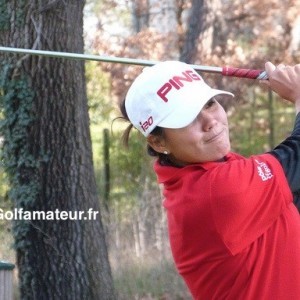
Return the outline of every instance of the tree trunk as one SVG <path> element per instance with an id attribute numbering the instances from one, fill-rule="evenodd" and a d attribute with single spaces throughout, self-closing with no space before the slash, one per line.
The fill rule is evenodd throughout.
<path id="1" fill-rule="evenodd" d="M 193 0 L 192 5 L 190 9 L 190 14 L 188 22 L 188 29 L 186 35 L 184 39 L 184 43 L 180 55 L 180 61 L 183 61 L 187 63 L 193 63 L 195 59 L 197 52 L 198 39 L 200 34 L 203 30 L 204 26 L 205 14 L 205 0 Z"/>
<path id="2" fill-rule="evenodd" d="M 140 239 L 139 230 L 138 221 L 134 221 L 132 224 L 133 232 L 134 242 L 136 257 L 140 258 L 141 256 L 141 252 Z"/>
<path id="3" fill-rule="evenodd" d="M 193 0 L 188 21 L 188 29 L 186 33 L 180 55 L 180 60 L 189 63 L 194 63 L 198 55 L 202 58 L 209 56 L 212 50 L 216 43 L 216 36 L 219 36 L 215 29 L 221 26 L 219 25 L 221 18 L 216 18 L 217 15 L 220 14 L 220 0 Z"/>
<path id="4" fill-rule="evenodd" d="M 73 60 L 26 56 L 1 55 L 6 64 L 2 71 L 4 122 L 2 133 L 5 139 L 3 152 L 12 187 L 10 195 L 15 207 L 26 212 L 43 211 L 51 219 L 51 214 L 54 220 L 19 220 L 15 222 L 15 240 L 21 299 L 115 299 L 103 227 L 101 221 L 99 204 L 93 167 L 86 92 L 85 88 L 84 63 Z M 1 34 L 0 41 L 2 45 L 17 47 L 42 49 L 83 53 L 83 11 L 84 1 L 77 0 L 55 1 L 41 1 L 35 0 L 15 1 L 2 1 L 0 26 Z M 75 212 L 84 211 L 82 218 L 62 220 L 62 215 L 58 215 L 57 211 L 72 212 L 75 218 Z M 12 69 L 6 68 L 10 57 Z"/>
<path id="5" fill-rule="evenodd" d="M 169 33 L 174 31 L 176 32 L 177 25 L 176 16 L 176 5 L 175 1 L 171 0 L 149 0 L 149 22 L 148 27 L 151 27 L 163 34 L 169 34 Z"/>

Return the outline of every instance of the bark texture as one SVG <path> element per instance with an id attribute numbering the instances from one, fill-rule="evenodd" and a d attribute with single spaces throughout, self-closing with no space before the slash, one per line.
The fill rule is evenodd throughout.
<path id="1" fill-rule="evenodd" d="M 84 62 L 79 61 L 31 56 L 9 55 L 2 55 L 2 59 L 12 64 L 13 68 L 7 74 L 6 80 L 10 82 L 25 81 L 32 95 L 32 100 L 27 107 L 27 124 L 24 120 L 23 143 L 15 145 L 11 154 L 16 162 L 10 170 L 14 175 L 13 186 L 14 191 L 11 195 L 15 207 L 28 211 L 84 211 L 83 220 L 24 220 L 15 222 L 15 235 L 20 284 L 21 299 L 115 299 L 103 227 L 99 213 L 95 219 L 89 220 L 88 210 L 92 208 L 96 213 L 100 210 L 93 167 L 87 100 L 85 87 Z M 77 0 L 55 1 L 23 0 L 14 1 L 2 1 L 1 35 L 0 40 L 2 45 L 16 47 L 83 53 L 83 11 L 84 1 Z M 22 104 L 22 97 L 12 96 L 10 107 L 6 108 L 6 115 L 12 114 L 16 119 L 24 117 L 19 111 Z M 7 126 L 5 147 L 10 147 L 9 135 L 17 134 L 13 122 Z M 22 163 L 21 153 L 26 152 L 32 164 Z M 9 94 L 10 90 L 7 86 L 3 93 Z"/>

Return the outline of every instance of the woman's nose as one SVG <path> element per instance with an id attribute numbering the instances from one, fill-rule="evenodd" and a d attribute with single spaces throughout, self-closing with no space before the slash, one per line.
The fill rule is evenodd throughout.
<path id="1" fill-rule="evenodd" d="M 206 132 L 212 130 L 216 124 L 217 122 L 215 118 L 214 118 L 212 114 L 206 111 L 202 112 L 201 112 L 198 117 L 199 117 L 199 121 L 201 122 L 202 130 Z"/>

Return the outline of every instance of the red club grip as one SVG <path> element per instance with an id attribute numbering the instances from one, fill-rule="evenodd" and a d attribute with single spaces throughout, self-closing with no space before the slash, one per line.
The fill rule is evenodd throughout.
<path id="1" fill-rule="evenodd" d="M 230 76 L 246 78 L 253 79 L 266 79 L 265 77 L 261 78 L 259 78 L 262 73 L 266 73 L 262 70 L 244 69 L 230 67 L 226 66 L 227 67 L 223 67 L 222 71 L 222 75 L 226 76 Z"/>

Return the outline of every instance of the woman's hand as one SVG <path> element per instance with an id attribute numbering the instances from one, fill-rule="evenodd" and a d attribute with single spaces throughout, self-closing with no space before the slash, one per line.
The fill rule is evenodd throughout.
<path id="1" fill-rule="evenodd" d="M 300 110 L 300 64 L 293 66 L 286 66 L 282 64 L 278 65 L 277 67 L 270 62 L 265 63 L 265 69 L 268 75 L 269 80 L 262 80 L 261 82 L 269 87 L 280 96 L 285 99 L 291 102 L 295 103 L 296 108 L 298 113 Z"/>

